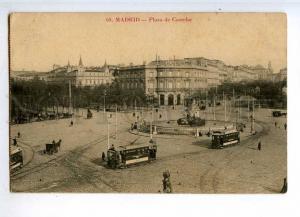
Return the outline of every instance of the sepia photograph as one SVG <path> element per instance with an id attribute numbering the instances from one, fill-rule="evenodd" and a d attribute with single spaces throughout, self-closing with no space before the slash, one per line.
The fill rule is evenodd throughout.
<path id="1" fill-rule="evenodd" d="M 285 13 L 266 12 L 254 13 L 211 13 L 197 12 L 134 13 L 114 12 L 81 13 L 18 12 L 9 14 L 9 145 L 9 184 L 11 192 L 108 193 L 203 194 L 286 194 L 288 186 L 287 165 L 287 18 Z"/>

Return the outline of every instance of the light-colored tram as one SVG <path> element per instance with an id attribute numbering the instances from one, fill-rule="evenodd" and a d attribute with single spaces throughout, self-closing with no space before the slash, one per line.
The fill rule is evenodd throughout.
<path id="1" fill-rule="evenodd" d="M 139 164 L 144 162 L 148 162 L 152 161 L 156 159 L 157 148 L 156 144 L 150 144 L 148 145 L 132 145 L 120 146 L 117 148 L 112 148 L 108 149 L 107 154 L 107 166 L 114 169 L 117 168 L 125 168 L 132 165 Z"/>
<path id="2" fill-rule="evenodd" d="M 240 132 L 234 129 L 234 130 L 216 131 L 215 130 L 212 134 L 212 137 L 211 148 L 216 149 L 225 148 L 223 147 L 232 146 L 240 143 Z"/>
<path id="3" fill-rule="evenodd" d="M 19 169 L 23 167 L 23 151 L 21 147 L 11 146 L 10 151 L 10 171 L 13 172 L 14 172 Z"/>

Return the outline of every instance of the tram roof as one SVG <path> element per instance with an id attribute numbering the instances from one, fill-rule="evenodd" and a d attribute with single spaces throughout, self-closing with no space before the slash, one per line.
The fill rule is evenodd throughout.
<path id="1" fill-rule="evenodd" d="M 11 146 L 10 151 L 10 155 L 17 153 L 22 151 L 22 148 L 20 147 Z"/>
<path id="2" fill-rule="evenodd" d="M 216 131 L 213 132 L 213 135 L 223 135 L 226 134 L 224 135 L 228 134 L 235 133 L 239 132 L 235 129 L 230 129 L 232 130 L 228 130 Z"/>
<path id="3" fill-rule="evenodd" d="M 125 145 L 119 146 L 119 149 L 123 149 L 126 150 L 130 149 L 141 148 L 145 147 L 145 148 L 150 146 L 151 145 L 143 144 L 127 144 L 129 145 Z"/>

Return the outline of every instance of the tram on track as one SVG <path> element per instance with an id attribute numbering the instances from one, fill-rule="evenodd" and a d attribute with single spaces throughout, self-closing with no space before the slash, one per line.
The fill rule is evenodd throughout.
<path id="1" fill-rule="evenodd" d="M 129 166 L 146 162 L 150 162 L 154 160 L 156 160 L 157 146 L 156 144 L 151 144 L 147 145 L 132 145 L 120 146 L 117 148 L 112 148 L 108 149 L 107 154 L 107 166 L 114 169 L 119 168 L 125 168 Z"/>
<path id="2" fill-rule="evenodd" d="M 211 148 L 216 149 L 220 149 L 226 147 L 235 145 L 240 143 L 240 132 L 236 130 L 228 130 L 224 131 L 215 131 L 212 133 L 212 137 Z"/>
<path id="3" fill-rule="evenodd" d="M 17 170 L 23 167 L 23 151 L 21 147 L 12 146 L 10 150 L 10 170 L 11 172 L 15 172 Z"/>

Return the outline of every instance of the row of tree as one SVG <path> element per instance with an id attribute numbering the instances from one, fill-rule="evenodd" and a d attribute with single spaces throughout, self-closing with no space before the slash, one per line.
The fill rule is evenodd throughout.
<path id="1" fill-rule="evenodd" d="M 90 108 L 103 107 L 105 102 L 106 108 L 117 105 L 120 107 L 146 106 L 157 102 L 157 99 L 149 98 L 145 93 L 143 89 L 136 89 L 132 90 L 122 89 L 119 83 L 116 81 L 109 85 L 102 85 L 91 88 L 92 87 L 81 87 L 71 86 L 72 98 L 69 97 L 69 86 L 68 82 L 54 83 L 48 83 L 44 81 L 35 79 L 29 81 L 11 80 L 10 86 L 11 96 L 11 113 L 13 116 L 18 114 L 23 111 L 33 111 L 37 112 L 44 111 L 50 108 L 57 112 L 58 108 L 69 108 L 70 102 L 74 108 Z M 197 91 L 190 97 L 195 98 L 208 99 L 212 100 L 213 98 L 222 99 L 224 93 L 228 99 L 235 94 L 235 98 L 239 98 L 239 96 L 246 95 L 251 96 L 262 101 L 267 99 L 268 106 L 273 107 L 279 104 L 283 107 L 286 107 L 286 96 L 282 89 L 287 86 L 286 81 L 275 82 L 263 81 L 250 81 L 252 82 L 225 83 L 215 88 L 211 88 L 206 91 Z"/>
<path id="2" fill-rule="evenodd" d="M 50 83 L 37 79 L 27 81 L 15 80 L 11 80 L 10 84 L 11 102 L 11 113 L 13 117 L 23 112 L 39 112 L 52 110 L 55 112 L 59 110 L 66 110 L 70 104 L 75 108 L 103 108 L 105 102 L 106 109 L 107 108 L 117 105 L 119 107 L 125 107 L 144 106 L 150 102 L 142 89 L 128 90 L 121 89 L 119 83 L 115 82 L 110 85 L 102 85 L 94 87 L 81 87 L 71 86 L 71 99 L 69 96 L 69 82 L 54 83 Z"/>
<path id="3" fill-rule="evenodd" d="M 198 91 L 191 96 L 193 97 L 203 99 L 213 100 L 214 98 L 218 100 L 222 100 L 225 94 L 226 99 L 230 99 L 234 96 L 237 100 L 242 96 L 249 96 L 253 97 L 259 101 L 266 103 L 268 107 L 279 107 L 286 108 L 287 104 L 287 94 L 286 96 L 287 81 L 286 80 L 275 82 L 263 80 L 256 80 L 258 81 L 238 82 L 226 82 L 217 87 L 211 88 L 207 91 Z"/>

